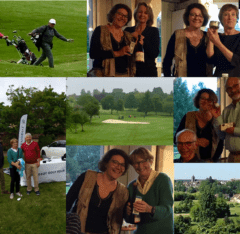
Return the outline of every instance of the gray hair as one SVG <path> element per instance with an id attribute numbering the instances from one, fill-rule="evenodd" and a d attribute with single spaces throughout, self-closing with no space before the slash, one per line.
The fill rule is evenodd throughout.
<path id="1" fill-rule="evenodd" d="M 31 136 L 31 137 L 33 136 L 29 133 L 26 133 L 25 135 L 25 139 L 27 136 Z"/>
<path id="2" fill-rule="evenodd" d="M 187 132 L 192 133 L 195 138 L 197 139 L 196 133 L 193 131 L 189 129 L 184 129 L 182 130 L 176 134 L 176 141 L 178 141 L 178 138 L 182 133 Z"/>

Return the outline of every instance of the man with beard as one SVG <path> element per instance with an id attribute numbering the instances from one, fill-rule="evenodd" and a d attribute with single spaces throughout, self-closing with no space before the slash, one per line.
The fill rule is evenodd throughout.
<path id="1" fill-rule="evenodd" d="M 198 147 L 196 141 L 198 140 L 194 131 L 187 129 L 185 129 L 177 133 L 176 137 L 177 145 L 178 150 L 181 155 L 182 156 L 178 159 L 176 159 L 175 158 L 174 163 L 181 162 L 198 162 L 200 161 L 197 156 L 195 152 L 197 148 Z"/>
<path id="2" fill-rule="evenodd" d="M 213 108 L 211 111 L 215 119 L 214 121 L 214 125 L 217 133 L 221 139 L 225 139 L 225 145 L 226 149 L 230 151 L 229 157 L 228 158 L 228 162 L 240 162 L 240 101 L 240 79 L 236 77 L 231 77 L 229 78 L 228 78 L 225 85 L 225 89 L 228 94 L 228 96 L 232 99 L 232 103 L 225 108 L 221 114 L 220 108 Z M 233 123 L 233 126 L 226 128 L 225 130 L 221 129 L 221 125 L 228 123 Z"/>

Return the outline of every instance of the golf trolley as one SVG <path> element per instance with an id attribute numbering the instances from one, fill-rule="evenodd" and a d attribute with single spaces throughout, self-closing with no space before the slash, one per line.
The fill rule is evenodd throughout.
<path id="1" fill-rule="evenodd" d="M 12 40 L 6 39 L 7 46 L 14 45 L 17 50 L 21 59 L 16 63 L 18 64 L 22 64 L 33 65 L 33 64 L 37 59 L 37 58 L 33 52 L 29 49 L 25 41 L 22 37 L 18 35 L 14 35 Z M 17 34 L 17 31 L 15 30 L 12 32 L 15 34 Z"/>

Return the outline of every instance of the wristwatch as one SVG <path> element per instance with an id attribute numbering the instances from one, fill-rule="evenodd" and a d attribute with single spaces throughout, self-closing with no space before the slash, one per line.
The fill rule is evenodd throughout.
<path id="1" fill-rule="evenodd" d="M 156 207 L 152 206 L 151 213 L 152 217 L 153 216 L 156 210 Z"/>

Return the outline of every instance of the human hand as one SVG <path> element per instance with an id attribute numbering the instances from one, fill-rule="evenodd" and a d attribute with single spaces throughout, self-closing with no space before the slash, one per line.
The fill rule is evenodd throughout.
<path id="1" fill-rule="evenodd" d="M 140 39 L 139 42 L 142 46 L 144 43 L 144 41 L 143 41 L 145 37 L 142 35 L 140 35 Z"/>
<path id="2" fill-rule="evenodd" d="M 133 205 L 133 206 L 137 212 L 144 213 L 151 213 L 152 208 L 153 207 L 149 205 L 144 201 L 136 201 Z"/>
<path id="3" fill-rule="evenodd" d="M 129 201 L 127 204 L 126 211 L 128 216 L 130 216 L 132 212 L 131 207 L 131 205 Z"/>
<path id="4" fill-rule="evenodd" d="M 130 46 L 124 46 L 121 50 L 117 51 L 114 51 L 115 58 L 116 57 L 121 57 L 125 55 L 130 56 L 131 56 L 130 51 Z"/>
<path id="5" fill-rule="evenodd" d="M 138 38 L 139 33 L 136 31 L 135 30 L 132 34 L 132 36 L 136 38 L 137 40 Z"/>
<path id="6" fill-rule="evenodd" d="M 70 43 L 74 42 L 74 39 L 67 39 L 67 42 L 71 42 Z"/>
<path id="7" fill-rule="evenodd" d="M 232 127 L 228 128 L 224 131 L 227 133 L 233 135 L 234 133 L 234 128 L 236 127 Z"/>
<path id="8" fill-rule="evenodd" d="M 40 167 L 40 162 L 38 160 L 37 165 L 37 167 Z"/>
<path id="9" fill-rule="evenodd" d="M 220 43 L 221 45 L 221 43 L 217 30 L 213 29 L 214 28 L 209 28 L 207 32 L 207 35 L 210 41 L 216 46 L 218 46 Z"/>
<path id="10" fill-rule="evenodd" d="M 221 111 L 220 107 L 221 106 L 217 107 L 214 105 L 213 104 L 210 108 L 210 111 L 213 117 L 216 118 L 220 116 L 221 115 Z"/>
<path id="11" fill-rule="evenodd" d="M 3 39 L 8 39 L 8 36 L 3 36 Z"/>
<path id="12" fill-rule="evenodd" d="M 16 167 L 20 170 L 21 170 L 21 166 L 19 165 Z"/>
<path id="13" fill-rule="evenodd" d="M 209 145 L 209 140 L 208 140 L 205 138 L 198 138 L 197 141 L 197 145 L 205 148 L 206 147 Z"/>

